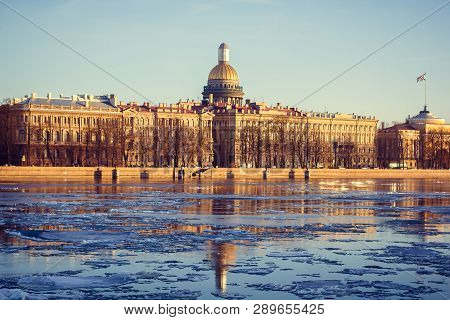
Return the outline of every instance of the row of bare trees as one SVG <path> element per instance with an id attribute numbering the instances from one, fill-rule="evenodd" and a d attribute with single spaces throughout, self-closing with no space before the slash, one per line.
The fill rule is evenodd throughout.
<path id="1" fill-rule="evenodd" d="M 381 139 L 378 146 L 378 155 L 379 165 L 386 168 L 393 165 L 402 168 L 409 167 L 417 165 L 418 168 L 429 169 L 446 169 L 450 168 L 450 134 L 446 132 L 442 129 L 430 131 L 423 133 L 418 137 L 414 136 L 404 136 L 399 132 L 388 138 Z"/>
<path id="2" fill-rule="evenodd" d="M 113 166 L 122 165 L 127 162 L 129 150 L 130 139 L 132 135 L 122 124 L 121 118 L 115 119 L 102 119 L 96 122 L 83 127 L 80 125 L 67 128 L 51 122 L 40 122 L 32 126 L 28 121 L 27 134 L 27 140 L 25 144 L 20 144 L 17 152 L 26 155 L 26 164 L 42 166 L 48 165 L 55 166 L 73 165 L 84 166 Z"/>
<path id="3" fill-rule="evenodd" d="M 166 121 L 162 120 L 155 126 L 137 124 L 134 117 L 122 117 L 99 119 L 84 126 L 80 124 L 69 127 L 49 121 L 43 121 L 32 125 L 30 120 L 26 123 L 26 127 L 21 128 L 19 134 L 15 134 L 9 126 L 11 120 L 3 116 L 0 120 L 3 126 L 0 132 L 2 138 L 0 144 L 1 159 L 2 164 L 21 164 L 43 166 L 186 166 L 209 164 L 211 153 L 211 142 L 209 130 L 200 125 L 190 126 L 180 120 Z M 21 131 L 25 137 L 21 137 Z"/>
<path id="4" fill-rule="evenodd" d="M 250 167 L 277 167 L 281 168 L 298 167 L 328 167 L 341 165 L 348 167 L 355 165 L 355 161 L 357 150 L 357 146 L 351 140 L 339 143 L 338 145 L 328 142 L 324 133 L 316 130 L 311 130 L 307 122 L 296 125 L 290 122 L 285 118 L 280 118 L 270 121 L 251 121 L 243 123 L 240 128 L 239 135 L 239 161 L 241 166 Z"/>
<path id="5" fill-rule="evenodd" d="M 450 169 L 450 135 L 442 129 L 431 131 L 425 134 L 423 134 L 420 136 L 422 148 L 419 161 L 424 168 L 439 169 Z"/>
<path id="6" fill-rule="evenodd" d="M 212 151 L 212 143 L 209 130 L 201 125 L 193 126 L 186 125 L 182 120 L 174 119 L 168 123 L 163 120 L 153 130 L 154 134 L 152 140 L 153 162 L 155 166 L 164 166 L 183 167 L 198 166 L 202 167 L 205 164 L 209 164 Z M 147 146 L 152 145 L 147 143 Z"/>

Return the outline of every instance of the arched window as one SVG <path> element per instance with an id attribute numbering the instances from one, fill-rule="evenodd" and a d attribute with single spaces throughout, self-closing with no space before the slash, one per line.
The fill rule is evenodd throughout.
<path id="1" fill-rule="evenodd" d="M 58 142 L 62 141 L 61 140 L 61 135 L 59 131 L 56 131 L 55 134 L 55 140 Z"/>
<path id="2" fill-rule="evenodd" d="M 65 141 L 67 142 L 71 142 L 70 132 L 68 131 L 66 132 Z"/>

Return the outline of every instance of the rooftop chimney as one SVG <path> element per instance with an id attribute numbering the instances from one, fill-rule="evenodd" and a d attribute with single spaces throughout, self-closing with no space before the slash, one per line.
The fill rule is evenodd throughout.
<path id="1" fill-rule="evenodd" d="M 117 96 L 116 98 L 115 94 L 110 94 L 109 96 L 109 100 L 111 105 L 116 106 L 117 104 Z"/>

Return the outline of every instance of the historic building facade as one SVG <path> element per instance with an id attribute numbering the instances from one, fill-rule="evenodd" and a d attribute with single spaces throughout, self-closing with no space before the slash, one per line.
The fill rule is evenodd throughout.
<path id="1" fill-rule="evenodd" d="M 208 165 L 212 163 L 212 115 L 199 105 L 189 101 L 168 105 L 162 104 L 155 106 L 118 103 L 114 95 L 103 96 L 81 95 L 54 98 L 50 94 L 45 98 L 40 98 L 33 94 L 29 97 L 12 99 L 0 107 L 0 164 L 42 166 L 177 166 Z"/>
<path id="2" fill-rule="evenodd" d="M 201 102 L 189 101 L 153 106 L 149 104 L 120 103 L 114 95 L 97 96 L 81 95 L 40 98 L 33 94 L 24 98 L 13 98 L 0 107 L 0 164 L 47 166 L 167 166 L 270 167 L 288 168 L 293 167 L 368 167 L 376 165 L 375 140 L 377 121 L 374 117 L 359 116 L 351 114 L 307 112 L 278 104 L 273 106 L 242 99 L 244 95 L 236 70 L 230 65 L 230 48 L 224 43 L 219 46 L 218 63 L 209 74 L 207 84 L 203 89 Z"/>
<path id="3" fill-rule="evenodd" d="M 378 157 L 378 163 L 380 167 L 387 168 L 417 168 L 450 169 L 450 124 L 446 124 L 444 119 L 433 116 L 426 107 L 414 117 L 406 119 L 405 123 L 399 124 L 379 130 L 377 137 Z"/>

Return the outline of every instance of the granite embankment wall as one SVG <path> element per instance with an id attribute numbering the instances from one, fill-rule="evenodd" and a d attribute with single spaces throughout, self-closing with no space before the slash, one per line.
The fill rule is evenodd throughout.
<path id="1" fill-rule="evenodd" d="M 322 179 L 327 178 L 340 179 L 344 178 L 361 179 L 387 178 L 402 179 L 407 178 L 416 179 L 450 179 L 450 170 L 417 170 L 375 169 L 310 169 L 310 179 Z M 0 167 L 0 179 L 4 180 L 13 179 L 47 178 L 47 177 L 72 179 L 93 177 L 97 167 Z M 211 178 L 224 179 L 228 178 L 243 179 L 263 179 L 265 169 L 241 168 L 213 168 L 207 170 L 199 175 L 203 178 Z M 119 178 L 140 178 L 142 172 L 147 171 L 149 180 L 162 179 L 172 179 L 174 175 L 174 168 L 137 168 L 121 167 L 117 169 L 119 173 Z M 304 179 L 304 169 L 294 169 L 292 174 L 290 169 L 269 169 L 266 177 L 270 179 L 286 179 L 291 178 L 300 179 Z M 190 168 L 186 168 L 185 173 L 185 179 L 195 179 L 199 178 L 198 169 Z M 102 174 L 102 178 L 107 179 L 112 177 L 113 168 L 109 167 L 101 167 Z M 175 177 L 178 177 L 178 167 L 175 170 Z"/>

